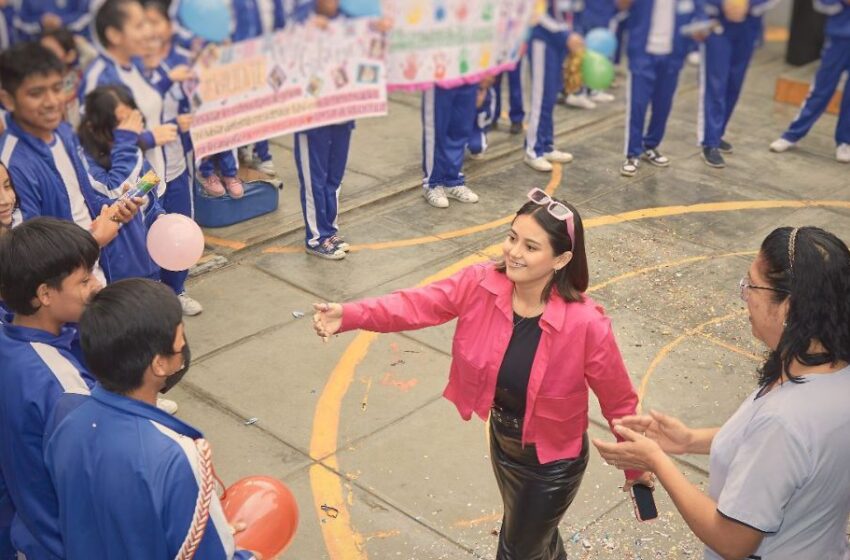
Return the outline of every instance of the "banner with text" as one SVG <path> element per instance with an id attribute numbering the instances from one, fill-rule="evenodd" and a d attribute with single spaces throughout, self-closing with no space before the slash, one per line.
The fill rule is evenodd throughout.
<path id="1" fill-rule="evenodd" d="M 383 0 L 384 14 L 393 19 L 394 25 L 389 34 L 389 54 L 387 63 L 388 83 L 391 89 L 426 89 L 436 82 L 446 87 L 452 87 L 466 83 L 473 83 L 489 75 L 512 69 L 520 58 L 530 25 L 538 10 L 536 2 L 529 0 Z"/>
<path id="2" fill-rule="evenodd" d="M 196 79 L 183 85 L 195 112 L 191 133 L 197 159 L 277 136 L 360 118 L 387 115 L 387 94 L 385 59 L 386 43 L 384 34 L 371 30 L 367 19 L 342 19 L 331 22 L 326 30 L 312 25 L 296 25 L 264 37 L 224 46 L 210 47 L 201 54 L 194 67 Z"/>

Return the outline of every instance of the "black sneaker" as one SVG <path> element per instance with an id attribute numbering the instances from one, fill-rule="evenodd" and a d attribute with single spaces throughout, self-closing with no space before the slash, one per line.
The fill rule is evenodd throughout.
<path id="1" fill-rule="evenodd" d="M 655 148 L 647 148 L 642 155 L 643 159 L 654 165 L 658 167 L 666 167 L 670 165 L 670 161 L 667 157 L 662 154 Z"/>
<path id="2" fill-rule="evenodd" d="M 702 154 L 702 159 L 708 166 L 716 168 L 723 168 L 726 166 L 725 161 L 718 148 L 703 147 Z"/>
<path id="3" fill-rule="evenodd" d="M 721 139 L 718 148 L 720 152 L 725 154 L 729 154 L 733 153 L 733 146 L 729 143 L 724 140 Z"/>
<path id="4" fill-rule="evenodd" d="M 490 129 L 494 131 L 499 129 L 500 127 L 499 122 L 497 121 L 493 121 L 490 126 Z"/>
<path id="5" fill-rule="evenodd" d="M 522 133 L 523 129 L 523 123 L 521 122 L 512 122 L 509 130 L 510 134 L 515 135 Z"/>

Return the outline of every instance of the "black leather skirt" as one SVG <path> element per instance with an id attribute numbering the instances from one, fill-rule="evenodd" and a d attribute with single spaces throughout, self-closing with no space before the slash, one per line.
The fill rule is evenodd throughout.
<path id="1" fill-rule="evenodd" d="M 491 415 L 490 432 L 491 461 L 503 502 L 504 512 L 496 560 L 566 560 L 567 556 L 558 528 L 559 523 L 576 495 L 588 463 L 588 436 L 584 435 L 581 454 L 575 459 L 560 460 L 544 464 L 539 463 L 534 444 L 527 444 L 524 449 L 521 443 L 522 421 L 500 415 L 498 420 Z"/>

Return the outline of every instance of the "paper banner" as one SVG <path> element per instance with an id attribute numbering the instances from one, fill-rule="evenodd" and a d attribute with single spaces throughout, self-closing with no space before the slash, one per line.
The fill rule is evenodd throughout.
<path id="1" fill-rule="evenodd" d="M 389 54 L 387 62 L 388 82 L 391 89 L 425 89 L 436 83 L 448 87 L 477 82 L 483 77 L 512 69 L 519 60 L 536 7 L 535 1 L 527 0 L 384 0 L 384 14 L 393 19 L 394 25 L 389 34 Z"/>
<path id="2" fill-rule="evenodd" d="M 201 54 L 195 66 L 198 81 L 184 84 L 184 89 L 196 111 L 191 130 L 196 159 L 285 134 L 366 117 L 386 115 L 387 109 L 385 58 L 386 43 L 382 34 L 371 30 L 367 19 L 341 19 L 332 22 L 324 31 L 312 25 L 296 25 L 263 37 L 220 47 L 213 47 Z"/>

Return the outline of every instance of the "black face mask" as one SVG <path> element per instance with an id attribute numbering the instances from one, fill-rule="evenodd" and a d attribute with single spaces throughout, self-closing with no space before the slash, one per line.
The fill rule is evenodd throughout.
<path id="1" fill-rule="evenodd" d="M 181 381 L 188 371 L 191 363 L 191 354 L 188 341 L 187 339 L 181 352 L 183 357 L 183 366 L 176 372 L 166 378 L 165 385 L 160 392 L 165 395 L 168 392 Z"/>

